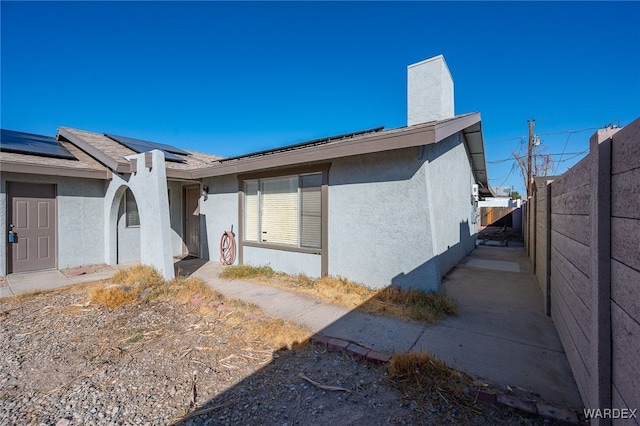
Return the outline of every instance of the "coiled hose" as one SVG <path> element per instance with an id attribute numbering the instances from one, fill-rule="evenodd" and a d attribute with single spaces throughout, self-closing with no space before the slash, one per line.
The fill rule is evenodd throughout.
<path id="1" fill-rule="evenodd" d="M 234 263 L 236 254 L 236 250 L 235 235 L 233 232 L 233 225 L 230 231 L 225 231 L 221 237 L 220 246 L 220 262 L 224 265 L 230 265 Z"/>

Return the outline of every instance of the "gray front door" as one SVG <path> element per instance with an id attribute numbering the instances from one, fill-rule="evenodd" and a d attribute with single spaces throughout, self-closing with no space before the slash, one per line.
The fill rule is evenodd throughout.
<path id="1" fill-rule="evenodd" d="M 9 272 L 20 272 L 56 268 L 56 184 L 39 184 L 8 182 L 8 188 L 10 203 L 9 228 L 17 234 L 17 243 L 9 243 L 10 260 L 9 265 Z"/>
<path id="2" fill-rule="evenodd" d="M 200 190 L 199 186 L 184 187 L 184 201 L 185 205 L 184 212 L 184 242 L 189 255 L 199 256 L 200 232 L 200 219 L 199 204 Z"/>

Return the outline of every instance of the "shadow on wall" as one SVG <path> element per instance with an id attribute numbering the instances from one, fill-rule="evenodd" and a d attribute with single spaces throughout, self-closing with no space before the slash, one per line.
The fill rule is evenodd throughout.
<path id="1" fill-rule="evenodd" d="M 441 280 L 455 265 L 475 248 L 475 234 L 472 235 L 468 221 L 464 221 L 459 224 L 459 233 L 457 241 L 453 246 L 449 245 L 445 251 L 436 255 L 408 273 L 402 273 L 395 276 L 392 280 L 391 284 L 403 289 L 416 288 L 422 290 L 435 290 L 440 288 Z"/>
<path id="2" fill-rule="evenodd" d="M 389 151 L 337 159 L 332 162 L 332 169 L 339 168 L 348 168 L 348 174 L 342 174 L 338 176 L 329 171 L 329 186 L 399 181 L 407 181 L 412 179 L 425 162 L 432 162 L 464 142 L 460 136 L 454 135 L 437 143 L 394 151 Z"/>
<path id="3" fill-rule="evenodd" d="M 200 213 L 200 259 L 206 260 L 210 260 L 209 242 L 206 215 Z"/>

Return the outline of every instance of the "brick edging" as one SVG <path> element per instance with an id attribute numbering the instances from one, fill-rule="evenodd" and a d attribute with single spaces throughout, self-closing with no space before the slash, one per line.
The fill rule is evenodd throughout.
<path id="1" fill-rule="evenodd" d="M 579 421 L 578 415 L 575 411 L 545 403 L 527 400 L 511 395 L 500 392 L 472 389 L 468 389 L 466 392 L 477 399 L 490 404 L 506 406 L 528 414 L 537 415 L 546 418 L 552 419 L 560 422 L 572 424 L 584 424 Z"/>
<path id="2" fill-rule="evenodd" d="M 481 401 L 494 405 L 500 405 L 512 408 L 530 415 L 536 415 L 562 422 L 576 425 L 580 424 L 577 413 L 573 411 L 541 402 L 528 401 L 505 393 L 473 389 L 467 389 L 466 393 Z M 354 356 L 376 364 L 385 364 L 389 362 L 393 354 L 376 351 L 362 346 L 354 342 L 325 335 L 315 335 L 310 340 L 313 344 L 349 353 Z"/>
<path id="3" fill-rule="evenodd" d="M 330 348 L 341 351 L 347 352 L 356 357 L 364 359 L 367 361 L 378 364 L 383 364 L 388 363 L 392 356 L 392 354 L 376 351 L 362 346 L 354 342 L 338 338 L 336 338 L 324 335 L 316 335 L 311 338 L 311 342 L 317 345 Z"/>

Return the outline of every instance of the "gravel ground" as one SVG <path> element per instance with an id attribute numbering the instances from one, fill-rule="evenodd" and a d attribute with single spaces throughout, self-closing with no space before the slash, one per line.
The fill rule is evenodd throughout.
<path id="1" fill-rule="evenodd" d="M 89 304 L 86 285 L 24 298 L 0 298 L 0 424 L 51 425 L 158 425 L 169 424 L 202 425 L 385 424 L 548 424 L 541 419 L 523 417 L 513 411 L 477 404 L 466 411 L 449 407 L 438 397 L 417 401 L 401 391 L 401 387 L 388 379 L 385 367 L 358 360 L 347 354 L 309 345 L 274 351 L 260 341 L 246 341 L 224 319 L 238 313 L 226 311 L 205 314 L 190 304 L 156 301 L 124 306 L 113 310 Z M 300 377 L 300 373 L 319 384 L 340 387 L 347 390 L 322 389 Z M 251 321 L 263 314 L 254 311 L 246 320 Z"/>

